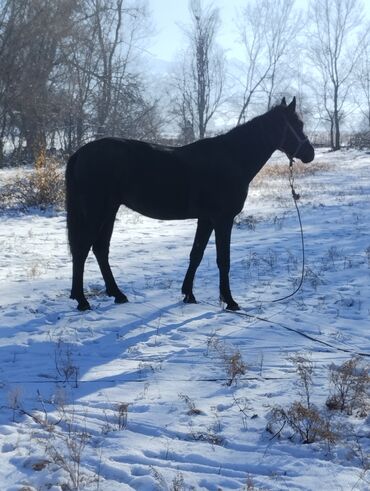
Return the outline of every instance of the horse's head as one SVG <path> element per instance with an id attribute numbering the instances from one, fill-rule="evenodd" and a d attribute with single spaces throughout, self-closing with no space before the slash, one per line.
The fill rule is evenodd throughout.
<path id="1" fill-rule="evenodd" d="M 311 162 L 314 158 L 315 153 L 312 145 L 303 131 L 303 123 L 296 112 L 296 98 L 294 97 L 291 103 L 287 105 L 284 97 L 279 107 L 284 116 L 283 131 L 280 144 L 278 148 L 286 154 L 289 159 L 298 158 L 304 163 Z"/>

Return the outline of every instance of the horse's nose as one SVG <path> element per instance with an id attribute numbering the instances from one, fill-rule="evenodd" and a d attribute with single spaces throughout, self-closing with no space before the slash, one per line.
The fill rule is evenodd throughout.
<path id="1" fill-rule="evenodd" d="M 315 157 L 315 153 L 314 148 L 310 145 L 308 149 L 303 154 L 301 159 L 303 163 L 307 163 L 311 162 L 314 158 Z"/>

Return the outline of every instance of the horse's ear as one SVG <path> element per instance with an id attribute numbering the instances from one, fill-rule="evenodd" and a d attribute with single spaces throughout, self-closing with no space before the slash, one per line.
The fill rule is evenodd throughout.
<path id="1" fill-rule="evenodd" d="M 285 97 L 283 97 L 281 103 L 282 106 L 286 106 L 287 104 L 286 105 L 286 101 Z"/>
<path id="2" fill-rule="evenodd" d="M 295 112 L 296 108 L 296 97 L 294 96 L 292 101 L 288 106 L 289 109 L 293 112 Z"/>

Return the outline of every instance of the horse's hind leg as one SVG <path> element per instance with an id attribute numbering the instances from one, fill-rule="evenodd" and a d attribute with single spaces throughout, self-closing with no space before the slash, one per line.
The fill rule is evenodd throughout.
<path id="1" fill-rule="evenodd" d="M 77 300 L 78 304 L 78 310 L 83 311 L 90 309 L 90 305 L 85 296 L 83 290 L 83 278 L 84 268 L 85 262 L 89 252 L 91 245 L 87 240 L 84 244 L 79 244 L 78 249 L 75 245 L 72 249 L 73 273 L 71 293 L 69 298 Z"/>
<path id="2" fill-rule="evenodd" d="M 115 297 L 115 303 L 124 303 L 128 301 L 127 297 L 121 291 L 118 287 L 109 264 L 109 250 L 111 237 L 112 235 L 115 218 L 118 208 L 113 209 L 106 218 L 97 238 L 93 244 L 93 251 L 95 255 L 101 271 L 106 287 L 106 291 L 109 296 Z"/>
<path id="3" fill-rule="evenodd" d="M 192 249 L 190 255 L 190 262 L 182 287 L 182 293 L 185 295 L 184 300 L 185 303 L 197 303 L 193 293 L 193 283 L 196 271 L 203 257 L 204 251 L 206 247 L 213 229 L 211 221 L 199 219 Z"/>

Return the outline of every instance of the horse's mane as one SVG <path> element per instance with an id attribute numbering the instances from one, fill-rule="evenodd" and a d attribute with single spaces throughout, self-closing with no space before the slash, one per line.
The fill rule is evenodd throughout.
<path id="1" fill-rule="evenodd" d="M 244 134 L 249 133 L 259 126 L 260 122 L 264 120 L 271 122 L 274 120 L 275 116 L 286 108 L 280 104 L 278 104 L 271 107 L 268 111 L 261 115 L 256 116 L 244 123 L 240 124 L 228 131 L 225 135 L 236 136 L 242 133 Z M 295 118 L 298 121 L 302 121 L 298 114 L 295 112 L 291 112 L 291 117 Z"/>
<path id="2" fill-rule="evenodd" d="M 271 108 L 265 113 L 261 115 L 256 116 L 244 123 L 238 125 L 227 132 L 226 135 L 235 136 L 240 133 L 244 133 L 245 135 L 246 130 L 251 130 L 255 128 L 257 123 L 264 119 L 270 120 L 281 110 L 282 106 L 280 105 L 276 105 Z"/>

